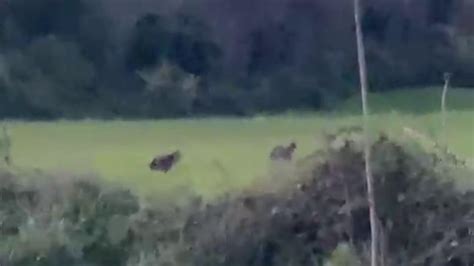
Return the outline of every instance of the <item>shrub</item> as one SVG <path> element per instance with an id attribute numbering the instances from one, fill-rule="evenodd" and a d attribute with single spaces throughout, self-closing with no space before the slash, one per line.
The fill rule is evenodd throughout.
<path id="1" fill-rule="evenodd" d="M 360 143 L 348 137 L 340 138 L 336 135 L 326 150 L 319 151 L 298 163 L 299 178 L 283 192 L 242 196 L 232 199 L 224 199 L 212 205 L 192 219 L 192 225 L 187 229 L 194 248 L 193 257 L 197 265 L 320 265 L 342 243 L 348 243 L 360 258 L 365 259 L 370 233 L 364 178 L 364 162 Z M 434 155 L 408 149 L 381 136 L 372 146 L 377 205 L 383 242 L 381 246 L 387 265 L 462 265 L 469 265 L 474 259 L 473 239 L 474 195 L 473 191 L 461 192 L 456 190 L 452 179 L 457 175 L 452 166 Z"/>
<path id="2" fill-rule="evenodd" d="M 79 178 L 44 176 L 38 173 L 31 177 L 0 170 L 0 264 L 5 265 L 192 265 L 264 266 L 297 265 L 365 265 L 370 232 L 365 188 L 363 156 L 358 134 L 351 131 L 347 134 L 339 133 L 328 139 L 327 147 L 297 162 L 293 170 L 287 171 L 287 181 L 275 189 L 276 180 L 265 181 L 258 192 L 235 193 L 205 204 L 197 197 L 188 199 L 188 203 L 180 205 L 162 202 L 155 203 L 142 201 L 128 190 L 100 182 L 95 178 Z M 474 192 L 467 189 L 460 191 L 454 186 L 454 179 L 461 175 L 472 176 L 470 171 L 452 163 L 440 154 L 429 154 L 418 149 L 390 141 L 387 137 L 381 136 L 372 144 L 376 195 L 382 241 L 380 245 L 385 265 L 471 265 L 474 261 Z"/>

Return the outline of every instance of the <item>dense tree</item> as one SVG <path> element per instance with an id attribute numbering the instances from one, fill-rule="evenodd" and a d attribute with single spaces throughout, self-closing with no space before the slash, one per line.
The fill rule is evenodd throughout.
<path id="1" fill-rule="evenodd" d="M 349 95 L 357 85 L 356 54 L 353 44 L 354 23 L 351 17 L 351 1 L 299 0 L 260 0 L 256 1 L 208 0 L 162 1 L 142 0 L 138 6 L 131 0 L 114 1 L 72 0 L 17 0 L 0 2 L 0 117 L 118 116 L 157 117 L 208 114 L 248 114 L 264 111 L 279 111 L 298 108 L 330 108 L 341 99 Z M 474 32 L 472 15 L 474 4 L 469 0 L 435 0 L 431 1 L 367 0 L 362 16 L 362 26 L 366 36 L 367 64 L 370 69 L 369 82 L 374 90 L 388 90 L 399 87 L 432 85 L 440 82 L 440 74 L 448 70 L 454 74 L 453 85 L 474 86 Z M 150 84 L 138 73 L 159 71 L 163 65 L 170 65 L 178 77 L 166 86 L 170 89 L 149 93 Z M 191 79 L 200 80 L 192 93 L 181 91 L 183 81 Z"/>
<path id="2" fill-rule="evenodd" d="M 213 61 L 215 61 L 219 55 L 219 48 L 212 42 L 206 41 L 202 41 L 186 34 L 187 33 L 175 33 L 170 36 L 170 46 L 166 55 L 168 59 L 174 62 L 186 72 L 198 75 L 203 75 L 210 71 Z"/>
<path id="3" fill-rule="evenodd" d="M 36 40 L 23 51 L 16 51 L 8 54 L 8 77 L 7 90 L 9 97 L 18 101 L 26 103 L 35 109 L 41 111 L 43 115 L 52 117 L 60 115 L 68 116 L 73 115 L 80 114 L 85 111 L 89 101 L 94 95 L 93 86 L 94 70 L 92 65 L 82 57 L 77 46 L 73 43 L 63 41 L 53 36 L 48 36 Z"/>
<path id="4" fill-rule="evenodd" d="M 152 66 L 158 63 L 165 52 L 167 46 L 167 32 L 164 30 L 160 16 L 153 14 L 146 14 L 137 21 L 131 35 L 129 47 L 127 47 L 127 51 L 126 58 L 128 67 L 133 70 Z"/>
<path id="5" fill-rule="evenodd" d="M 282 22 L 275 25 L 270 25 L 263 29 L 258 29 L 252 32 L 249 37 L 250 41 L 248 71 L 251 74 L 258 74 L 267 73 L 280 69 L 286 65 L 291 64 L 292 54 L 294 50 L 292 46 L 293 36 Z"/>
<path id="6" fill-rule="evenodd" d="M 73 37 L 78 33 L 80 25 L 80 19 L 85 10 L 84 2 L 80 0 L 71 0 L 67 1 L 57 0 L 43 0 L 39 1 L 21 0 L 17 1 L 9 1 L 9 14 L 11 18 L 24 32 L 28 37 L 33 38 L 48 34 L 58 34 Z"/>

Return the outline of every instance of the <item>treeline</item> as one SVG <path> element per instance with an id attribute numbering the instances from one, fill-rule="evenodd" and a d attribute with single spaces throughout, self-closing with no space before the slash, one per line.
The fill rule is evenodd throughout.
<path id="1" fill-rule="evenodd" d="M 356 58 L 351 0 L 336 1 L 316 0 L 206 0 L 164 1 L 142 0 L 17 0 L 0 2 L 0 117 L 22 118 L 135 117 L 170 117 L 215 114 L 245 115 L 260 112 L 275 112 L 290 109 L 313 109 L 332 108 L 337 101 L 354 93 L 357 83 Z M 439 84 L 444 71 L 453 72 L 455 85 L 474 87 L 474 2 L 470 0 L 366 0 L 364 4 L 363 26 L 366 36 L 370 81 L 373 89 L 386 90 L 403 86 L 421 86 Z"/>

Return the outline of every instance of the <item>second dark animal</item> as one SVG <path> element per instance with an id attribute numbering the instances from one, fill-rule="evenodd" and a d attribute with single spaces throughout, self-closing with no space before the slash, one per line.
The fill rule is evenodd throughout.
<path id="1" fill-rule="evenodd" d="M 149 165 L 150 169 L 154 171 L 159 171 L 167 173 L 181 158 L 181 153 L 180 151 L 176 151 L 174 152 L 169 154 L 158 156 L 153 159 Z"/>
<path id="2" fill-rule="evenodd" d="M 297 147 L 295 142 L 291 142 L 287 147 L 281 146 L 282 145 L 277 146 L 271 151 L 270 155 L 270 159 L 273 160 L 284 160 L 288 161 L 292 160 L 292 156 Z"/>

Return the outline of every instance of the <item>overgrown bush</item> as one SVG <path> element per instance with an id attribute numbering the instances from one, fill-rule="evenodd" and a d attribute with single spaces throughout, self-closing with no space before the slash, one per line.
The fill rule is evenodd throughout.
<path id="1" fill-rule="evenodd" d="M 342 243 L 348 243 L 361 260 L 365 260 L 370 233 L 364 176 L 364 168 L 362 148 L 359 141 L 351 138 L 335 136 L 326 150 L 317 152 L 297 164 L 298 177 L 287 189 L 276 194 L 263 194 L 242 196 L 232 199 L 225 199 L 212 205 L 192 219 L 192 225 L 188 228 L 190 240 L 193 244 L 193 261 L 198 265 L 320 265 Z M 456 190 L 453 181 L 457 174 L 453 167 L 459 168 L 447 162 L 438 155 L 428 154 L 405 148 L 382 136 L 372 145 L 377 207 L 383 241 L 380 245 L 386 265 L 471 265 L 474 261 L 474 191 L 460 192 Z"/>
<path id="2" fill-rule="evenodd" d="M 119 265 L 128 258 L 130 251 L 127 242 L 129 216 L 137 212 L 139 207 L 136 198 L 127 191 L 118 190 L 106 191 L 92 182 L 81 180 L 75 180 L 52 182 L 43 180 L 25 184 L 18 183 L 17 177 L 3 172 L 0 196 L 2 200 L 0 211 L 2 215 L 1 231 L 2 237 L 1 257 L 8 260 L 13 265 L 62 265 L 69 264 L 76 265 L 80 262 L 85 261 L 94 265 Z"/>
<path id="3" fill-rule="evenodd" d="M 346 135 L 337 134 L 328 141 L 327 147 L 295 163 L 294 171 L 286 174 L 288 178 L 283 182 L 271 178 L 252 191 L 236 193 L 208 203 L 201 202 L 199 197 L 189 198 L 189 203 L 182 205 L 163 203 L 153 204 L 141 200 L 130 191 L 100 182 L 93 178 L 80 178 L 41 176 L 28 177 L 4 171 L 0 173 L 0 265 L 227 265 L 232 266 L 269 265 L 365 265 L 370 231 L 363 170 L 363 157 L 358 133 Z M 474 261 L 474 192 L 467 189 L 461 191 L 456 189 L 454 181 L 460 175 L 471 175 L 470 171 L 459 171 L 463 166 L 452 163 L 440 154 L 431 154 L 412 147 L 399 145 L 382 135 L 372 144 L 377 203 L 382 241 L 380 245 L 385 265 L 472 265 Z"/>

